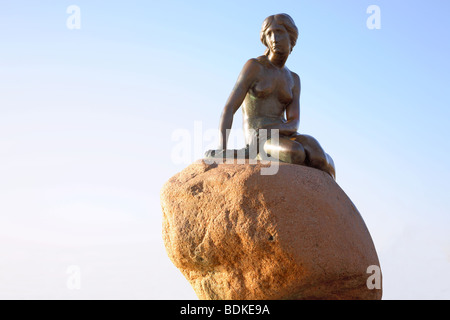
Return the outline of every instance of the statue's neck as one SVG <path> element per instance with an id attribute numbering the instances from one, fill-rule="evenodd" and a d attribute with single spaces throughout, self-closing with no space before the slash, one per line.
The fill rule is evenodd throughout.
<path id="1" fill-rule="evenodd" d="M 270 52 L 268 56 L 269 61 L 275 66 L 279 68 L 283 68 L 289 56 L 289 54 L 275 54 L 271 52 Z"/>

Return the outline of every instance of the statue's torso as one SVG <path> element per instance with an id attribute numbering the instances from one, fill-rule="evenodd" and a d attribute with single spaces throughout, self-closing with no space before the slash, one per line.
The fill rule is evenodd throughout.
<path id="1" fill-rule="evenodd" d="M 268 125 L 286 122 L 285 111 L 287 106 L 292 102 L 293 96 L 292 92 L 294 85 L 294 80 L 290 71 L 286 67 L 279 69 L 272 65 L 265 56 L 255 59 L 261 64 L 261 69 L 256 80 L 248 92 L 242 106 L 244 131 L 246 136 L 246 142 L 250 144 L 251 136 L 250 128 L 256 130 Z"/>

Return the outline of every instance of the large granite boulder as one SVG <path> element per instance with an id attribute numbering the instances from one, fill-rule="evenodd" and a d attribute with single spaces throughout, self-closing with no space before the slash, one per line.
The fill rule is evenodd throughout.
<path id="1" fill-rule="evenodd" d="M 367 283 L 370 276 L 367 272 L 369 266 L 379 266 L 379 261 L 370 234 L 359 212 L 345 193 L 327 173 L 308 167 L 281 163 L 277 175 L 261 175 L 261 169 L 265 167 L 260 164 L 210 164 L 200 161 L 191 165 L 170 179 L 161 190 L 161 201 L 163 212 L 163 237 L 169 257 L 190 283 L 200 299 L 234 299 L 238 300 L 283 299 L 381 299 L 382 291 L 368 288 Z"/>

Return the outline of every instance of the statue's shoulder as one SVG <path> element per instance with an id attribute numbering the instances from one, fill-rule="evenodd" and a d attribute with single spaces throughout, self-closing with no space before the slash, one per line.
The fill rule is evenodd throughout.
<path id="1" fill-rule="evenodd" d="M 267 56 L 265 55 L 261 55 L 263 56 L 260 56 L 256 58 L 250 59 L 253 60 L 260 65 L 264 66 L 265 67 L 269 67 L 270 65 L 270 61 L 269 61 Z"/>
<path id="2" fill-rule="evenodd" d="M 296 81 L 300 81 L 300 76 L 296 73 L 292 71 L 289 70 L 289 71 L 292 76 Z"/>
<path id="3" fill-rule="evenodd" d="M 262 57 L 252 58 L 247 61 L 246 64 L 247 65 L 254 67 L 259 67 L 267 65 L 267 61 L 264 61 L 263 55 Z"/>
<path id="4" fill-rule="evenodd" d="M 258 60 L 260 58 L 250 58 L 246 63 L 243 68 L 243 71 L 248 74 L 258 74 L 263 68 L 263 67 L 262 63 Z"/>
<path id="5" fill-rule="evenodd" d="M 290 74 L 296 83 L 300 84 L 300 77 L 297 73 L 292 71 L 286 67 L 285 66 L 286 73 L 287 71 L 289 75 Z"/>

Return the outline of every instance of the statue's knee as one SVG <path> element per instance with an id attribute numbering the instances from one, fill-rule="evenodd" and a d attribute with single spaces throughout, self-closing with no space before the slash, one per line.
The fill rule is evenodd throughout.
<path id="1" fill-rule="evenodd" d="M 293 145 L 291 151 L 291 162 L 295 164 L 302 164 L 304 163 L 306 158 L 306 154 L 305 150 L 301 144 L 299 143 L 297 143 Z"/>
<path id="2" fill-rule="evenodd" d="M 324 169 L 328 167 L 328 161 L 325 159 L 327 158 L 319 157 L 315 157 L 310 159 L 310 165 L 313 167 L 320 169 Z"/>
<path id="3" fill-rule="evenodd" d="M 333 159 L 330 155 L 326 153 L 326 158 L 329 166 L 333 168 L 335 168 L 334 160 Z"/>
<path id="4" fill-rule="evenodd" d="M 260 149 L 262 148 L 258 148 L 258 152 L 260 153 L 264 152 L 265 155 L 270 156 L 274 156 L 278 151 L 279 153 L 279 148 L 275 148 L 277 147 L 273 144 L 271 139 L 268 139 L 264 144 L 262 150 Z"/>
<path id="5" fill-rule="evenodd" d="M 304 164 L 306 157 L 306 153 L 304 148 L 299 142 L 285 141 L 277 144 L 273 144 L 271 140 L 268 140 L 264 145 L 264 152 L 269 156 L 277 158 L 283 162 L 291 163 L 296 164 Z"/>

